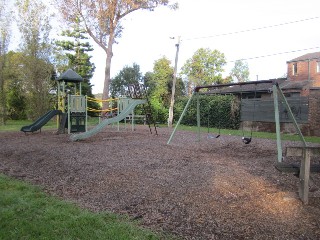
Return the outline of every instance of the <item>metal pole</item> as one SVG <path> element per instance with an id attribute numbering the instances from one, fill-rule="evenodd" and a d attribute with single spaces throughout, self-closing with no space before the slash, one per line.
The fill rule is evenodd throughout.
<path id="1" fill-rule="evenodd" d="M 281 142 L 280 125 L 279 108 L 278 101 L 278 97 L 277 88 L 275 84 L 273 86 L 273 91 L 274 105 L 275 119 L 276 127 L 277 145 L 278 158 L 277 159 L 278 162 L 282 162 L 282 147 Z"/>
<path id="2" fill-rule="evenodd" d="M 178 43 L 176 45 L 176 53 L 175 60 L 174 73 L 173 78 L 172 91 L 170 104 L 169 111 L 168 123 L 168 127 L 172 127 L 173 117 L 173 110 L 175 98 L 175 92 L 176 82 L 177 68 L 178 58 L 180 42 L 180 35 L 178 38 Z"/>
<path id="3" fill-rule="evenodd" d="M 199 143 L 200 141 L 200 126 L 201 128 L 200 119 L 200 95 L 197 91 L 197 122 L 198 138 Z"/>
<path id="4" fill-rule="evenodd" d="M 87 95 L 83 96 L 85 97 L 85 132 L 87 132 L 88 123 L 88 119 L 87 106 Z"/>
<path id="5" fill-rule="evenodd" d="M 122 102 L 122 98 L 119 97 L 117 103 L 117 117 L 120 113 L 120 109 Z M 120 131 L 120 123 L 118 120 L 117 125 L 117 130 Z"/>
<path id="6" fill-rule="evenodd" d="M 298 134 L 300 138 L 300 139 L 303 143 L 304 147 L 308 146 L 301 131 L 296 120 L 288 103 L 282 91 L 279 86 L 280 85 L 276 85 L 277 89 L 282 100 L 283 101 L 287 111 L 288 111 L 290 119 L 291 119 Z"/>
<path id="7" fill-rule="evenodd" d="M 67 103 L 68 115 L 68 134 L 72 133 L 71 132 L 71 118 L 70 113 L 71 115 L 70 108 L 70 104 L 71 98 L 70 100 L 71 96 L 70 94 L 66 95 L 69 97 L 67 97 L 68 101 Z"/>
<path id="8" fill-rule="evenodd" d="M 182 120 L 188 107 L 189 107 L 191 101 L 194 95 L 194 92 L 193 92 L 186 105 L 176 125 L 172 133 L 171 134 L 169 139 L 167 143 L 169 145 L 177 129 L 180 124 L 180 123 Z"/>

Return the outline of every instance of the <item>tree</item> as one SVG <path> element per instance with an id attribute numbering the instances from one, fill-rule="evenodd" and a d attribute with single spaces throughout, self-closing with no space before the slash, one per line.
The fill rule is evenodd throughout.
<path id="1" fill-rule="evenodd" d="M 142 74 L 140 71 L 140 67 L 137 63 L 133 63 L 132 67 L 128 66 L 126 66 L 112 79 L 110 87 L 111 96 L 113 97 L 124 96 L 126 92 L 126 87 L 130 84 L 139 84 L 142 79 Z"/>
<path id="2" fill-rule="evenodd" d="M 151 83 L 151 92 L 150 96 L 151 100 L 151 104 L 154 110 L 154 113 L 156 116 L 157 121 L 161 122 L 165 122 L 168 117 L 168 110 L 167 106 L 169 105 L 170 99 L 170 93 L 168 87 L 171 80 L 172 83 L 174 69 L 170 66 L 171 62 L 165 57 L 164 57 L 154 62 L 153 73 Z"/>
<path id="3" fill-rule="evenodd" d="M 63 31 L 61 35 L 66 39 L 64 40 L 56 41 L 55 43 L 58 48 L 56 51 L 57 64 L 58 72 L 62 73 L 63 72 L 70 68 L 74 70 L 84 79 L 84 83 L 82 85 L 82 94 L 86 95 L 92 98 L 94 98 L 92 91 L 92 86 L 90 80 L 93 76 L 95 69 L 95 65 L 91 61 L 91 56 L 87 53 L 93 51 L 93 47 L 88 41 L 89 37 L 86 36 L 87 34 L 85 30 L 81 26 L 79 21 L 74 24 L 71 27 L 72 30 Z M 88 107 L 94 109 L 99 109 L 100 107 L 96 102 L 88 101 Z"/>
<path id="4" fill-rule="evenodd" d="M 191 94 L 192 88 L 196 86 L 205 85 L 218 84 L 223 83 L 222 72 L 224 72 L 223 67 L 226 63 L 225 57 L 223 53 L 221 53 L 217 50 L 211 50 L 207 48 L 199 48 L 194 54 L 191 58 L 186 61 L 182 68 L 182 72 L 181 73 L 185 75 L 188 79 L 188 92 L 190 96 Z"/>
<path id="5" fill-rule="evenodd" d="M 144 0 L 140 1 L 132 0 L 56 0 L 57 4 L 61 10 L 64 19 L 69 22 L 75 22 L 79 17 L 84 24 L 86 30 L 92 38 L 106 53 L 106 60 L 105 75 L 103 93 L 103 99 L 107 99 L 109 95 L 111 61 L 113 54 L 112 46 L 121 35 L 123 28 L 121 24 L 121 21 L 124 17 L 133 12 L 140 9 L 153 10 L 160 5 L 168 6 L 170 0 Z M 172 8 L 177 8 L 177 4 L 171 5 Z"/>
<path id="6" fill-rule="evenodd" d="M 158 122 L 166 123 L 168 119 L 168 112 L 170 104 L 171 97 L 173 84 L 173 77 L 174 69 L 171 65 L 171 62 L 166 57 L 162 57 L 154 62 L 153 72 L 146 72 L 143 78 L 144 83 L 148 90 L 148 96 L 149 96 L 154 115 Z M 185 94 L 185 86 L 181 78 L 179 76 L 176 80 L 176 85 L 175 98 L 179 97 Z"/>
<path id="7" fill-rule="evenodd" d="M 6 101 L 5 82 L 4 73 L 6 62 L 6 56 L 10 39 L 10 26 L 11 22 L 10 13 L 11 15 L 10 10 L 6 4 L 6 0 L 0 0 L 0 125 L 4 125 L 6 121 L 7 110 L 6 107 Z"/>
<path id="8" fill-rule="evenodd" d="M 235 64 L 233 68 L 230 73 L 230 76 L 234 79 L 232 80 L 237 80 L 237 82 L 244 82 L 249 81 L 249 74 L 250 76 L 249 70 L 248 63 L 243 61 L 244 60 L 236 60 Z"/>
<path id="9" fill-rule="evenodd" d="M 34 119 L 40 116 L 50 108 L 52 108 L 51 103 L 51 97 L 49 92 L 52 87 L 53 82 L 51 78 L 53 70 L 53 66 L 50 62 L 51 54 L 51 44 L 49 40 L 49 34 L 51 30 L 50 20 L 52 16 L 49 12 L 47 7 L 39 0 L 35 0 L 31 1 L 27 0 L 17 0 L 16 2 L 18 18 L 17 21 L 22 40 L 20 47 L 23 54 L 22 65 L 24 76 L 24 84 L 27 102 L 27 113 L 29 118 Z"/>
<path id="10" fill-rule="evenodd" d="M 24 84 L 25 83 L 22 65 L 23 54 L 22 53 L 10 51 L 7 55 L 7 66 L 4 72 L 5 80 L 6 78 L 7 98 L 7 105 L 9 117 L 14 120 L 21 120 L 26 119 L 26 96 Z"/>

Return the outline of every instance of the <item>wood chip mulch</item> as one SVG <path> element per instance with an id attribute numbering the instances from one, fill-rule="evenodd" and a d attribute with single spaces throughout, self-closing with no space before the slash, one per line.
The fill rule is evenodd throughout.
<path id="1" fill-rule="evenodd" d="M 95 211 L 110 211 L 116 213 L 129 215 L 132 219 L 137 219 L 146 227 L 156 231 L 163 231 L 185 239 L 320 239 L 320 190 L 320 176 L 315 174 L 312 175 L 313 192 L 307 205 L 302 204 L 300 200 L 294 197 L 297 191 L 299 179 L 292 175 L 279 172 L 273 167 L 277 157 L 276 140 L 254 139 L 247 145 L 243 144 L 240 137 L 222 135 L 216 139 L 207 139 L 207 134 L 202 133 L 200 143 L 195 133 L 178 130 L 171 144 L 166 145 L 172 129 L 158 128 L 158 136 L 151 135 L 147 126 L 140 126 L 133 132 L 129 129 L 118 132 L 111 127 L 91 138 L 73 143 L 66 134 L 57 135 L 50 131 L 25 135 L 21 132 L 0 133 L 0 173 L 38 185 L 51 194 L 76 203 L 80 206 Z M 296 142 L 284 142 L 283 147 L 300 145 Z M 318 158 L 312 161 L 319 163 Z"/>

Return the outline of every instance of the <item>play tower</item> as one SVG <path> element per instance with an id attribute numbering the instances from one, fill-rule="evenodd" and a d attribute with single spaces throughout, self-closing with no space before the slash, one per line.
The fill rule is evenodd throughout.
<path id="1" fill-rule="evenodd" d="M 87 114 L 86 97 L 81 94 L 81 83 L 83 82 L 83 78 L 81 76 L 71 69 L 66 70 L 57 80 L 58 84 L 58 89 L 57 93 L 58 99 L 58 108 L 62 113 L 59 120 L 59 128 L 58 133 L 64 133 L 66 127 L 68 129 L 68 133 L 75 132 L 85 132 L 87 129 Z"/>

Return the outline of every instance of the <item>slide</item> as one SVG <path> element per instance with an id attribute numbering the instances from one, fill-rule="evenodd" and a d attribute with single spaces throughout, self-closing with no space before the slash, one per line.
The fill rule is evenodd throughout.
<path id="1" fill-rule="evenodd" d="M 135 99 L 136 100 L 132 100 L 132 103 L 118 115 L 115 117 L 107 119 L 103 121 L 92 129 L 86 132 L 78 134 L 74 134 L 70 136 L 71 141 L 75 141 L 88 138 L 96 134 L 102 130 L 105 127 L 110 124 L 118 122 L 124 119 L 130 114 L 131 114 L 134 109 L 137 105 L 146 103 L 146 100 L 138 99 L 139 100 Z"/>
<path id="2" fill-rule="evenodd" d="M 21 130 L 22 131 L 26 133 L 27 132 L 34 132 L 42 128 L 50 119 L 56 115 L 61 114 L 61 110 L 51 110 L 39 118 L 33 123 L 31 125 L 25 126 L 22 127 Z"/>

